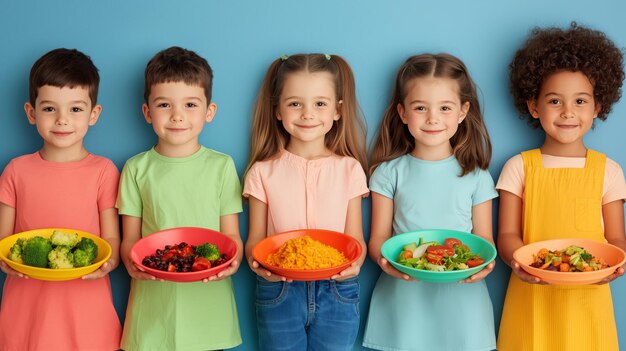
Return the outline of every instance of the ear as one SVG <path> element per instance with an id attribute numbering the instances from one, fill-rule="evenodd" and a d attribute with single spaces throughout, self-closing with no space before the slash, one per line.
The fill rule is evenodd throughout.
<path id="1" fill-rule="evenodd" d="M 337 109 L 335 117 L 334 116 L 334 121 L 336 121 L 340 119 L 341 118 L 341 114 L 342 108 L 343 100 L 339 100 L 337 103 Z"/>
<path id="2" fill-rule="evenodd" d="M 594 119 L 598 117 L 598 115 L 601 110 L 601 106 L 598 104 L 597 103 L 594 111 L 594 117 L 593 117 Z"/>
<path id="3" fill-rule="evenodd" d="M 95 125 L 102 111 L 102 109 L 101 105 L 96 105 L 92 110 L 90 116 L 89 122 L 89 126 L 91 126 Z"/>
<path id="4" fill-rule="evenodd" d="M 24 105 L 24 108 L 28 121 L 31 125 L 35 125 L 36 123 L 36 118 L 35 107 L 28 102 L 27 101 Z"/>
<path id="5" fill-rule="evenodd" d="M 528 110 L 530 114 L 534 119 L 538 119 L 539 118 L 539 114 L 537 110 L 537 106 L 536 99 L 530 99 L 532 100 L 527 100 L 527 104 Z"/>
<path id="6" fill-rule="evenodd" d="M 465 101 L 461 106 L 459 118 L 458 123 L 460 124 L 466 117 L 468 113 L 471 106 L 469 101 Z"/>
<path id="7" fill-rule="evenodd" d="M 148 105 L 145 102 L 142 106 L 142 112 L 146 121 L 148 124 L 152 124 L 152 119 Z"/>
<path id="8" fill-rule="evenodd" d="M 396 109 L 397 107 L 397 111 L 401 119 L 404 124 L 407 124 L 408 122 L 407 118 L 405 116 L 405 109 L 402 103 L 398 103 Z"/>
<path id="9" fill-rule="evenodd" d="M 214 103 L 210 103 L 207 107 L 207 113 L 205 117 L 205 119 L 206 123 L 210 123 L 213 119 L 217 111 L 217 105 Z"/>

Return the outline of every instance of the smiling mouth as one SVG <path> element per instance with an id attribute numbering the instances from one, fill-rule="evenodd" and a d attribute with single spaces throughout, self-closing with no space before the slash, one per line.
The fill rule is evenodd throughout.
<path id="1" fill-rule="evenodd" d="M 312 129 L 318 127 L 318 125 L 295 125 L 299 128 L 308 129 Z"/>
<path id="2" fill-rule="evenodd" d="M 437 134 L 443 132 L 443 130 L 421 130 L 426 134 Z"/>
<path id="3" fill-rule="evenodd" d="M 567 129 L 573 129 L 578 127 L 578 125 L 557 125 L 558 128 Z"/>
<path id="4" fill-rule="evenodd" d="M 57 132 L 53 131 L 52 134 L 56 136 L 67 136 L 72 134 L 72 132 Z"/>

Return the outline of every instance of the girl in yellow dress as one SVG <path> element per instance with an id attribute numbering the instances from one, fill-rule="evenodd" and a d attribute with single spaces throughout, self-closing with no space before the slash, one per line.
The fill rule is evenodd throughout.
<path id="1" fill-rule="evenodd" d="M 517 109 L 530 125 L 545 131 L 545 140 L 541 147 L 515 156 L 506 163 L 496 187 L 500 193 L 498 247 L 501 258 L 512 267 L 497 343 L 497 350 L 619 350 L 611 294 L 608 282 L 624 274 L 624 268 L 617 269 L 613 275 L 596 285 L 578 286 L 554 286 L 524 272 L 513 258 L 513 252 L 523 245 L 541 240 L 573 237 L 588 238 L 611 243 L 626 250 L 623 207 L 626 196 L 626 185 L 622 170 L 618 164 L 601 153 L 586 148 L 583 138 L 596 119 L 605 120 L 613 104 L 619 100 L 624 77 L 622 53 L 605 34 L 573 24 L 569 29 L 550 28 L 533 30 L 525 45 L 518 51 L 510 67 L 511 88 Z"/>

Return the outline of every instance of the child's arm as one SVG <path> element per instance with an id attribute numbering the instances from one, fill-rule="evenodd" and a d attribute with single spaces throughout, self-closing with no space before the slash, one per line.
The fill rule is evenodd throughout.
<path id="1" fill-rule="evenodd" d="M 360 257 L 349 267 L 331 278 L 340 281 L 353 277 L 359 274 L 362 265 L 366 255 L 366 245 L 363 237 L 362 220 L 362 196 L 357 196 L 349 201 L 345 227 L 345 234 L 352 236 L 361 244 L 362 250 Z"/>
<path id="2" fill-rule="evenodd" d="M 140 270 L 135 266 L 129 256 L 132 247 L 141 237 L 142 218 L 133 216 L 123 215 L 122 220 L 123 239 L 122 240 L 120 252 L 122 261 L 124 264 L 129 275 L 134 279 L 147 280 L 155 280 L 155 277 Z"/>
<path id="3" fill-rule="evenodd" d="M 492 216 L 492 201 L 488 200 L 472 207 L 472 233 L 485 239 L 495 245 L 493 239 Z M 483 279 L 492 272 L 495 265 L 495 261 L 493 261 L 480 271 L 465 280 L 461 281 L 461 283 L 471 283 L 479 281 Z"/>
<path id="4" fill-rule="evenodd" d="M 370 258 L 379 265 L 384 272 L 395 278 L 407 280 L 412 280 L 414 279 L 396 269 L 381 255 L 381 248 L 384 242 L 391 237 L 392 233 L 393 209 L 393 200 L 375 192 L 372 192 L 372 216 L 371 233 L 368 248 Z"/>
<path id="5" fill-rule="evenodd" d="M 521 280 L 528 283 L 541 284 L 546 284 L 541 279 L 525 272 L 513 258 L 513 252 L 524 245 L 522 238 L 522 210 L 523 206 L 521 198 L 514 194 L 504 190 L 500 190 L 499 222 L 498 239 L 498 252 L 502 260 L 507 264 L 511 266 L 513 273 L 517 275 Z"/>
<path id="6" fill-rule="evenodd" d="M 624 225 L 624 200 L 616 200 L 602 206 L 602 212 L 604 224 L 605 236 L 606 240 L 611 244 L 617 246 L 626 251 L 626 239 Z M 598 284 L 605 284 L 623 275 L 625 271 L 626 266 L 618 268 L 612 275 L 599 282 Z"/>
<path id="7" fill-rule="evenodd" d="M 204 282 L 221 280 L 236 273 L 238 269 L 243 256 L 243 244 L 240 236 L 239 225 L 239 217 L 237 213 L 226 215 L 220 217 L 220 232 L 230 237 L 236 242 L 237 248 L 237 253 L 234 260 L 232 261 L 230 266 L 216 275 L 204 280 Z"/>
<path id="8" fill-rule="evenodd" d="M 286 278 L 278 275 L 273 274 L 259 265 L 252 257 L 252 250 L 257 244 L 267 236 L 267 204 L 258 199 L 253 196 L 249 196 L 249 230 L 245 248 L 246 257 L 251 270 L 258 275 L 269 281 L 286 281 Z"/>
<path id="9" fill-rule="evenodd" d="M 112 249 L 111 257 L 96 271 L 82 277 L 82 279 L 97 279 L 103 277 L 117 267 L 119 263 L 120 233 L 119 232 L 119 216 L 116 208 L 109 208 L 100 212 L 100 229 L 101 237 L 108 242 Z"/>
<path id="10" fill-rule="evenodd" d="M 14 208 L 3 203 L 0 203 L 0 239 L 4 239 L 10 235 L 14 234 L 15 216 L 15 208 Z M 28 277 L 14 270 L 5 263 L 4 261 L 0 260 L 0 269 L 8 275 L 19 276 L 19 277 L 28 278 Z"/>

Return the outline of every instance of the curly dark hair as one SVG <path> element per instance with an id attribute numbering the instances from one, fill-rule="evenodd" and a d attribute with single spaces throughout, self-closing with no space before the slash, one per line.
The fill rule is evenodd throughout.
<path id="1" fill-rule="evenodd" d="M 593 85 L 595 102 L 601 106 L 598 118 L 605 121 L 613 105 L 621 96 L 621 88 L 624 76 L 623 52 L 602 32 L 584 27 L 572 22 L 569 29 L 553 28 L 534 28 L 523 47 L 517 51 L 510 67 L 510 87 L 516 108 L 520 114 L 520 119 L 528 119 L 531 126 L 537 129 L 540 125 L 539 120 L 532 118 L 528 110 L 527 101 L 537 99 L 542 83 L 552 74 L 563 71 L 580 72 L 587 76 Z"/>

